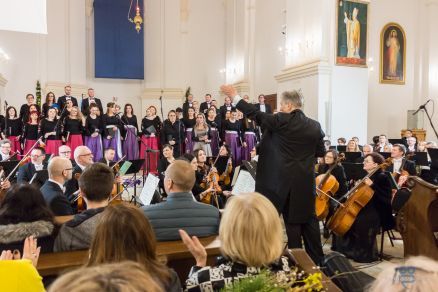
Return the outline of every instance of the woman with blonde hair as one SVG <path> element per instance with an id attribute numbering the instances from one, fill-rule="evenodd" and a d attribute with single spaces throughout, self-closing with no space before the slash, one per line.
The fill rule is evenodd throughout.
<path id="1" fill-rule="evenodd" d="M 195 258 L 197 264 L 192 268 L 186 283 L 187 291 L 214 291 L 222 289 L 227 284 L 239 279 L 258 274 L 265 268 L 279 277 L 284 276 L 290 272 L 293 265 L 292 261 L 286 256 L 282 256 L 285 246 L 281 221 L 278 212 L 270 201 L 260 193 L 248 193 L 230 198 L 222 217 L 219 232 L 219 238 L 221 242 L 221 249 L 224 259 L 216 266 L 206 266 L 207 255 L 206 251 L 196 236 L 190 237 L 184 230 L 180 230 L 181 238 Z"/>
<path id="2" fill-rule="evenodd" d="M 149 274 L 163 286 L 165 291 L 181 291 L 181 286 L 178 277 L 174 271 L 169 269 L 158 260 L 156 253 L 156 240 L 154 232 L 148 220 L 138 208 L 127 204 L 120 204 L 107 207 L 103 213 L 99 224 L 96 229 L 90 250 L 90 257 L 87 266 L 97 266 L 106 263 L 115 263 L 128 260 L 137 262 L 143 266 Z"/>
<path id="3" fill-rule="evenodd" d="M 211 157 L 212 155 L 210 144 L 211 139 L 210 128 L 207 123 L 206 123 L 204 114 L 200 113 L 199 112 L 196 116 L 196 124 L 194 125 L 192 133 L 193 149 L 194 150 L 202 149 L 208 157 Z"/>
<path id="4" fill-rule="evenodd" d="M 348 143 L 346 148 L 346 152 L 361 152 L 359 146 L 355 140 L 351 139 Z"/>
<path id="5" fill-rule="evenodd" d="M 141 264 L 128 261 L 115 264 L 106 264 L 90 267 L 80 268 L 65 274 L 58 278 L 50 287 L 48 291 L 51 292 L 63 291 L 78 292 L 86 291 L 90 292 L 107 291 L 119 291 L 142 292 L 160 292 L 165 291 L 163 288 L 145 268 Z"/>

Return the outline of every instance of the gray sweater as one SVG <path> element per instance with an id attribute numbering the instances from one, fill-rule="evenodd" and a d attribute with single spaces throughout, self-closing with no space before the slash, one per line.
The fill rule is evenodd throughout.
<path id="1" fill-rule="evenodd" d="M 158 241 L 162 241 L 181 240 L 178 230 L 183 229 L 191 236 L 205 237 L 218 234 L 219 222 L 219 210 L 212 206 L 194 201 L 192 194 L 188 192 L 182 192 L 178 193 L 172 193 L 168 195 L 166 202 L 143 207 L 144 214 L 149 220 L 154 229 Z"/>
<path id="2" fill-rule="evenodd" d="M 63 224 L 60 230 L 58 235 L 55 240 L 54 248 L 54 252 L 71 251 L 76 250 L 80 250 L 89 249 L 96 227 L 105 208 L 103 207 L 101 208 L 93 209 L 89 209 L 79 214 L 75 215 L 73 219 Z"/>

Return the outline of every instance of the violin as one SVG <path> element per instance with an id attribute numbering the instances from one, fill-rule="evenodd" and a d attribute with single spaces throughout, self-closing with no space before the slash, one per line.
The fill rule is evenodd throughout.
<path id="1" fill-rule="evenodd" d="M 81 194 L 80 195 L 80 190 L 77 190 L 74 194 L 75 196 L 77 191 L 77 196 L 74 201 L 78 202 L 77 203 L 77 212 L 80 213 L 86 210 L 86 205 L 84 200 Z M 81 175 L 81 173 L 75 173 L 74 178 L 78 181 Z"/>
<path id="2" fill-rule="evenodd" d="M 374 193 L 373 189 L 364 182 L 368 179 L 379 169 L 384 169 L 392 163 L 390 157 L 386 162 L 379 165 L 366 176 L 357 183 L 348 193 L 343 196 L 340 200 L 346 199 L 345 203 L 340 203 L 333 216 L 328 220 L 327 224 L 327 228 L 332 231 L 339 236 L 343 236 L 351 227 L 355 221 L 362 208 L 365 207 L 372 198 Z"/>
<path id="3" fill-rule="evenodd" d="M 115 175 L 115 179 L 112 192 L 111 193 L 110 199 L 110 203 L 115 204 L 120 203 L 122 202 L 121 193 L 123 192 L 122 187 L 120 182 L 118 182 L 119 178 L 120 167 L 120 163 L 125 159 L 126 155 L 121 158 L 111 167 L 113 170 Z"/>
<path id="4" fill-rule="evenodd" d="M 232 161 L 231 156 L 228 160 L 227 165 L 227 167 L 223 174 L 220 177 L 220 181 L 223 181 L 225 185 L 230 185 L 231 181 L 231 174 L 233 170 L 232 163 Z"/>
<path id="5" fill-rule="evenodd" d="M 336 179 L 331 173 L 338 164 L 345 159 L 345 154 L 341 153 L 338 158 L 328 169 L 325 174 L 322 174 L 316 177 L 316 188 L 315 209 L 316 217 L 320 220 L 324 220 L 327 216 L 329 212 L 329 202 L 331 197 L 338 191 L 339 187 L 339 183 Z"/>
<path id="6" fill-rule="evenodd" d="M 200 186 L 205 189 L 211 189 L 213 190 L 208 192 L 201 198 L 201 202 L 208 204 L 216 203 L 215 204 L 218 209 L 219 207 L 219 202 L 218 204 L 217 194 L 222 192 L 222 190 L 220 186 L 219 185 L 220 178 L 215 167 L 215 165 L 219 157 L 219 155 L 218 155 L 215 160 L 208 173 L 204 176 L 203 181 Z"/>

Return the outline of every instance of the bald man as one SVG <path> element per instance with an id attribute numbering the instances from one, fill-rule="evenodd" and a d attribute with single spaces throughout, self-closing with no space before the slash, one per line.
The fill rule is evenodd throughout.
<path id="1" fill-rule="evenodd" d="M 71 161 L 69 159 L 61 157 L 55 157 L 50 160 L 48 167 L 49 179 L 43 185 L 40 189 L 46 202 L 54 214 L 56 216 L 73 215 L 74 213 L 73 209 L 69 201 L 64 194 L 64 183 L 68 180 L 72 178 L 72 171 L 73 169 Z"/>
<path id="2" fill-rule="evenodd" d="M 72 194 L 79 189 L 78 181 L 76 177 L 77 175 L 82 173 L 85 168 L 93 163 L 93 155 L 90 149 L 86 146 L 78 146 L 74 152 L 74 157 L 76 165 L 73 169 L 72 178 L 68 180 L 65 184 L 65 194 L 68 199 L 72 201 L 73 197 Z"/>
<path id="3" fill-rule="evenodd" d="M 195 181 L 195 173 L 191 166 L 188 162 L 180 160 L 175 160 L 167 169 L 165 173 L 164 184 L 165 189 L 168 196 L 166 202 L 143 207 L 144 214 L 148 218 L 154 229 L 158 241 L 180 240 L 178 229 L 184 229 L 192 236 L 205 237 L 218 234 L 219 220 L 219 210 L 210 205 L 196 202 L 193 197 L 191 191 Z"/>

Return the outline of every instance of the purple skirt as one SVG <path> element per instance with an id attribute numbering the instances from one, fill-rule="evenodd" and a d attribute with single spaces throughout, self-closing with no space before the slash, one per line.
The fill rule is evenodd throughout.
<path id="1" fill-rule="evenodd" d="M 193 149 L 192 132 L 192 128 L 187 128 L 185 132 L 185 153 L 193 153 Z"/>
<path id="2" fill-rule="evenodd" d="M 219 152 L 219 134 L 217 129 L 215 128 L 211 128 L 210 130 L 211 136 L 211 140 L 210 145 L 212 153 L 213 156 L 217 156 Z"/>
<path id="3" fill-rule="evenodd" d="M 126 127 L 127 134 L 123 144 L 123 151 L 126 155 L 126 160 L 131 160 L 138 159 L 139 157 L 139 149 L 137 137 L 136 133 L 136 129 L 133 127 Z"/>
<path id="4" fill-rule="evenodd" d="M 239 136 L 237 132 L 231 131 L 226 131 L 225 136 L 225 141 L 228 146 L 229 146 L 231 153 L 233 157 L 233 165 L 237 166 L 241 164 L 241 149 Z"/>
<path id="5" fill-rule="evenodd" d="M 256 143 L 256 136 L 254 132 L 245 132 L 244 137 L 244 142 L 246 142 L 247 146 L 248 147 L 242 147 L 242 160 L 251 161 L 251 155 L 250 153 L 251 151 L 254 147 Z"/>
<path id="6" fill-rule="evenodd" d="M 112 148 L 115 150 L 115 160 L 118 160 L 123 157 L 122 150 L 122 148 L 120 136 L 120 131 L 116 131 L 114 137 L 110 139 L 107 139 L 106 136 L 103 140 L 103 149 Z"/>
<path id="7" fill-rule="evenodd" d="M 94 162 L 96 162 L 100 160 L 103 156 L 102 143 L 101 135 L 99 134 L 98 136 L 94 137 L 89 136 L 85 136 L 85 146 L 86 146 L 90 149 L 93 154 L 93 158 Z"/>

